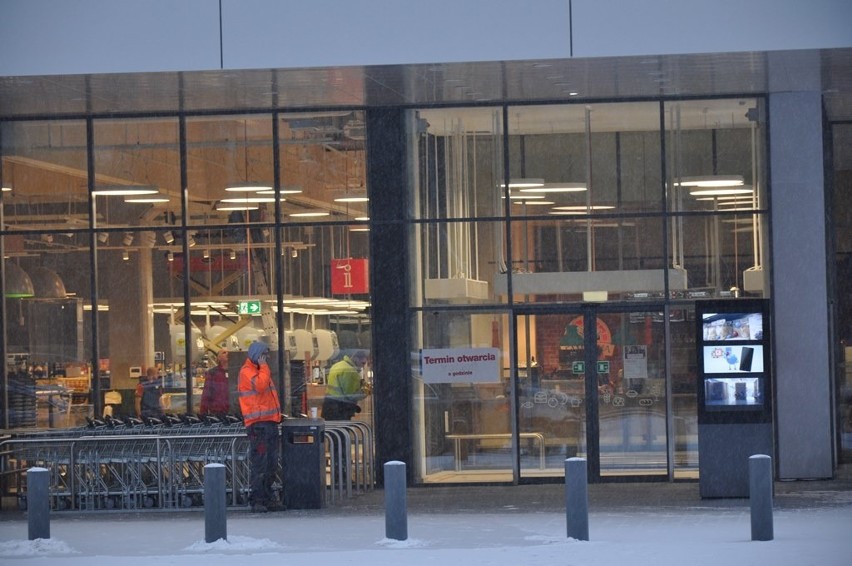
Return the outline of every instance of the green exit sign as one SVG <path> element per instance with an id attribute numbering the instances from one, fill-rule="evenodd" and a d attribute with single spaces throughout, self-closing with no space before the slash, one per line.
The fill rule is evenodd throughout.
<path id="1" fill-rule="evenodd" d="M 238 314 L 260 314 L 261 310 L 261 301 L 257 300 L 249 300 L 247 301 L 239 301 L 238 306 Z"/>
<path id="2" fill-rule="evenodd" d="M 572 364 L 572 373 L 575 374 L 581 374 L 585 373 L 585 365 L 583 361 L 574 361 Z"/>
<path id="3" fill-rule="evenodd" d="M 597 373 L 606 374 L 610 373 L 610 362 L 608 361 L 598 361 L 597 364 Z"/>

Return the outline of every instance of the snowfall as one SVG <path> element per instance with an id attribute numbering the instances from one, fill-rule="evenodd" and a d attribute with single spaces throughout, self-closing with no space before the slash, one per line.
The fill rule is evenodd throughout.
<path id="1" fill-rule="evenodd" d="M 772 517 L 773 541 L 752 541 L 749 502 L 730 505 L 684 505 L 596 511 L 590 506 L 588 542 L 567 537 L 566 513 L 553 511 L 558 505 L 544 511 L 513 504 L 491 508 L 486 512 L 410 512 L 406 515 L 407 539 L 388 539 L 383 509 L 374 509 L 361 513 L 342 512 L 333 508 L 263 514 L 229 510 L 226 517 L 226 537 L 207 544 L 204 512 L 151 512 L 50 515 L 50 536 L 29 541 L 29 523 L 25 514 L 0 514 L 0 563 L 7 565 L 71 565 L 111 564 L 124 566 L 179 565 L 232 566 L 256 559 L 268 564 L 310 564 L 314 566 L 346 564 L 412 566 L 443 564 L 486 565 L 496 566 L 525 564 L 610 566 L 616 564 L 665 566 L 816 565 L 852 565 L 852 492 L 824 493 L 828 504 L 775 510 Z"/>

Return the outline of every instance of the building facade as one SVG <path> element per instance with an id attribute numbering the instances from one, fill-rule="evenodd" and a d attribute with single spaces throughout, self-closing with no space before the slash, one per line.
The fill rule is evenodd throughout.
<path id="1" fill-rule="evenodd" d="M 462 63 L 68 74 L 19 74 L 0 78 L 0 153 L 2 157 L 3 353 L 7 361 L 3 404 L 5 429 L 81 426 L 108 407 L 107 392 L 119 394 L 114 412 L 131 412 L 132 391 L 143 368 L 156 365 L 167 385 L 168 411 L 195 411 L 202 372 L 222 346 L 239 355 L 254 338 L 272 344 L 284 409 L 293 415 L 321 405 L 328 369 L 342 355 L 357 348 L 371 351 L 359 417 L 373 425 L 379 462 L 405 460 L 414 483 L 527 482 L 561 478 L 565 457 L 586 456 L 593 481 L 696 478 L 698 471 L 699 362 L 696 302 L 766 300 L 772 339 L 766 353 L 777 477 L 784 479 L 830 477 L 850 445 L 845 344 L 850 340 L 849 221 L 840 205 L 850 186 L 850 50 L 844 48 L 577 57 L 571 53 L 556 57 Z M 41 395 L 20 395 L 22 384 Z"/>

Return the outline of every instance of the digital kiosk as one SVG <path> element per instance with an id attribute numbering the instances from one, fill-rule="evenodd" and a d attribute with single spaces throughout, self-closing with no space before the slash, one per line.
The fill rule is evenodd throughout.
<path id="1" fill-rule="evenodd" d="M 701 498 L 749 497 L 749 457 L 756 454 L 773 455 L 771 395 L 772 383 L 768 300 L 738 300 L 726 301 L 700 301 L 696 303 L 698 374 L 697 386 L 698 412 L 699 478 Z"/>

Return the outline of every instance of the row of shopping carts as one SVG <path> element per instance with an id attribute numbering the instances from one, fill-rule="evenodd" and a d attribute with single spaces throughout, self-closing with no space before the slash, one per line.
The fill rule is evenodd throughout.
<path id="1" fill-rule="evenodd" d="M 191 414 L 155 419 L 118 419 L 90 420 L 87 426 L 61 431 L 34 432 L 12 436 L 0 441 L 0 471 L 4 495 L 17 495 L 19 508 L 26 508 L 26 471 L 34 466 L 49 470 L 51 507 L 55 510 L 93 511 L 119 509 L 184 509 L 203 505 L 204 467 L 209 464 L 223 464 L 226 469 L 226 495 L 229 506 L 247 506 L 250 487 L 249 464 L 249 444 L 242 422 L 233 416 L 201 419 Z M 374 451 L 372 430 L 365 422 L 326 422 L 323 438 L 326 455 L 325 500 L 326 505 L 369 490 L 374 486 Z M 280 465 L 276 489 L 287 489 Z"/>

